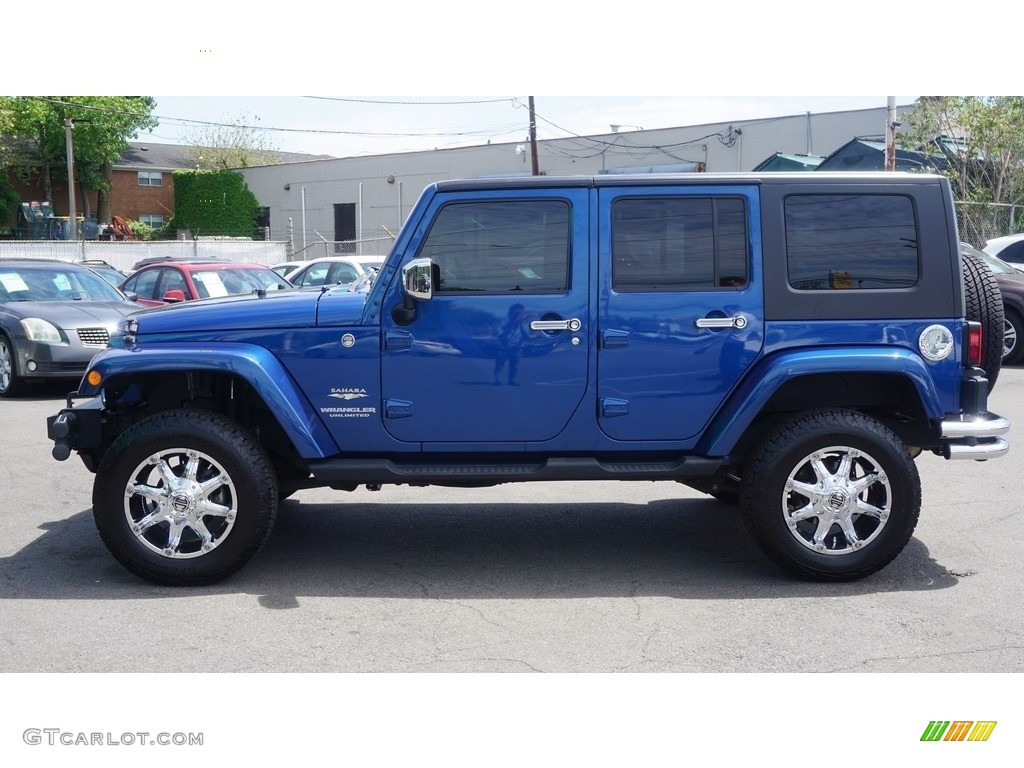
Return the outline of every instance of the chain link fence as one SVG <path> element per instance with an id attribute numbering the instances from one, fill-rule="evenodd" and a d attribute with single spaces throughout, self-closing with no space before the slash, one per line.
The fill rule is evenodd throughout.
<path id="1" fill-rule="evenodd" d="M 389 254 L 394 241 L 390 236 L 344 241 L 332 241 L 324 239 L 319 239 L 304 246 L 297 245 L 291 253 L 288 260 L 294 261 L 307 260 L 332 256 L 346 256 L 384 258 Z"/>
<path id="2" fill-rule="evenodd" d="M 982 249 L 989 239 L 1019 232 L 1024 230 L 1024 206 L 1005 203 L 975 203 L 962 201 L 956 203 L 958 226 L 960 240 Z"/>
<path id="3" fill-rule="evenodd" d="M 199 239 L 176 241 L 53 241 L 43 240 L 21 241 L 0 241 L 0 258 L 41 258 L 65 261 L 102 260 L 124 272 L 130 271 L 135 263 L 148 258 L 179 259 L 210 258 L 261 264 L 269 266 L 288 260 L 288 243 L 280 241 L 257 241 L 245 239 Z"/>

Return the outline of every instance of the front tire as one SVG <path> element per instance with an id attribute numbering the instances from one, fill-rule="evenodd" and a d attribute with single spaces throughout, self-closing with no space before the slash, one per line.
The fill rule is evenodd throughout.
<path id="1" fill-rule="evenodd" d="M 260 550 L 271 532 L 278 508 L 278 486 L 272 463 L 261 445 L 238 424 L 220 414 L 181 410 L 155 414 L 134 425 L 114 442 L 98 466 L 93 491 L 93 514 L 101 538 L 114 557 L 131 572 L 156 583 L 168 585 L 198 585 L 214 583 L 239 570 Z"/>
<path id="2" fill-rule="evenodd" d="M 755 450 L 744 472 L 741 499 L 745 522 L 756 542 L 773 561 L 801 578 L 830 582 L 858 580 L 882 569 L 901 553 L 913 534 L 920 512 L 921 489 L 918 471 L 906 447 L 894 433 L 879 422 L 856 411 L 823 410 L 797 416 L 770 433 Z"/>
<path id="3" fill-rule="evenodd" d="M 17 397 L 24 389 L 24 381 L 17 373 L 17 352 L 14 345 L 6 334 L 0 332 L 0 397 L 10 398 Z"/>

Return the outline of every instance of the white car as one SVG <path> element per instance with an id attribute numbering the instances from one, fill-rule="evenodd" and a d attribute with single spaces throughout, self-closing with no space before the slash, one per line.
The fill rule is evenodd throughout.
<path id="1" fill-rule="evenodd" d="M 1017 267 L 1024 266 L 1024 233 L 1018 233 L 988 240 L 982 250 L 989 255 L 994 256 Z"/>
<path id="2" fill-rule="evenodd" d="M 301 287 L 317 286 L 354 283 L 365 275 L 369 270 L 355 257 L 332 256 L 315 259 L 307 262 L 302 266 L 286 277 L 294 285 Z"/>
<path id="3" fill-rule="evenodd" d="M 299 261 L 293 261 L 276 264 L 271 267 L 272 270 L 276 272 L 281 276 L 287 279 L 298 270 L 310 262 L 307 260 L 301 260 Z"/>

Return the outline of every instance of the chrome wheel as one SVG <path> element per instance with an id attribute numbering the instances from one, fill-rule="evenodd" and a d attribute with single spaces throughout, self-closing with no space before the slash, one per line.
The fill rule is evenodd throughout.
<path id="1" fill-rule="evenodd" d="M 185 448 L 171 448 L 153 454 L 135 468 L 124 492 L 124 514 L 131 531 L 146 548 L 165 557 L 175 559 L 190 559 L 210 553 L 225 541 L 233 528 L 237 512 L 238 495 L 233 481 L 221 464 L 205 453 Z"/>
<path id="2" fill-rule="evenodd" d="M 796 575 L 820 581 L 846 581 L 866 577 L 889 564 L 909 542 L 920 512 L 920 479 L 914 461 L 902 440 L 885 425 L 865 414 L 843 409 L 824 409 L 794 415 L 767 434 L 744 465 L 741 493 L 745 523 L 768 557 Z"/>
<path id="3" fill-rule="evenodd" d="M 17 374 L 17 350 L 10 338 L 4 333 L 0 332 L 0 397 L 9 398 L 15 397 L 22 393 L 25 387 L 25 380 Z"/>
<path id="4" fill-rule="evenodd" d="M 1008 319 L 1004 319 L 1003 348 L 1003 358 L 1004 362 L 1008 362 L 1013 358 L 1018 342 L 1017 330 L 1013 323 Z"/>
<path id="5" fill-rule="evenodd" d="M 13 364 L 14 366 L 12 351 L 5 338 L 0 338 L 0 393 L 6 393 L 11 386 L 14 375 Z"/>
<path id="6" fill-rule="evenodd" d="M 808 455 L 789 476 L 784 489 L 783 504 L 785 519 L 791 533 L 800 544 L 821 554 L 832 555 L 848 554 L 870 543 L 880 534 L 888 519 L 892 501 L 892 494 L 888 479 L 876 460 L 864 452 L 845 446 L 831 446 Z"/>

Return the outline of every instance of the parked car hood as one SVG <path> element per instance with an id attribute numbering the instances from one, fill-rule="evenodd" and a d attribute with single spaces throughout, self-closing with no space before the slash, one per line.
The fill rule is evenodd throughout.
<path id="1" fill-rule="evenodd" d="M 139 307 L 132 302 L 124 301 L 61 300 L 53 301 L 12 302 L 4 305 L 9 313 L 18 318 L 39 317 L 63 329 L 71 329 L 96 326 L 106 326 L 115 324 L 122 317 L 136 311 Z"/>
<path id="2" fill-rule="evenodd" d="M 208 332 L 256 329 L 312 327 L 318 325 L 358 324 L 361 320 L 366 295 L 339 292 L 338 296 L 332 296 L 334 292 L 317 289 L 298 289 L 267 293 L 263 296 L 250 295 L 198 300 L 143 310 L 137 313 L 139 335 L 162 333 Z"/>

